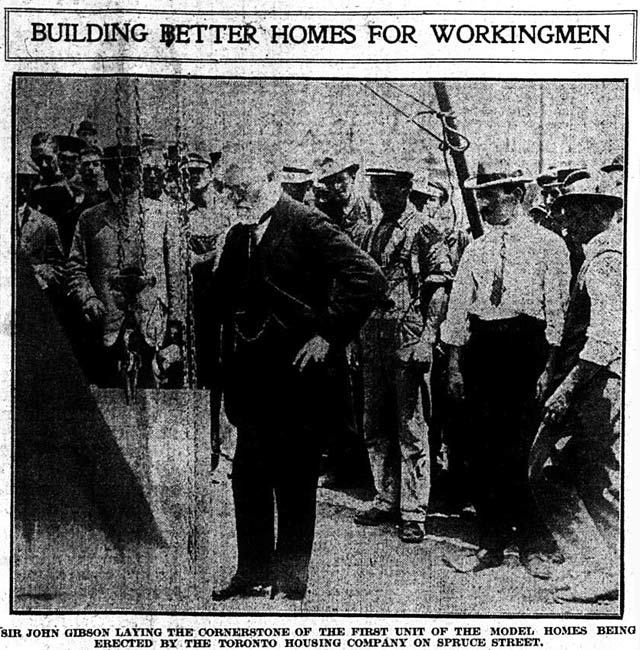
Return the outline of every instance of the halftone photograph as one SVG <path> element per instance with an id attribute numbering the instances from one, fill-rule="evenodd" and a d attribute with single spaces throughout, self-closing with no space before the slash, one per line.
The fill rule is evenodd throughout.
<path id="1" fill-rule="evenodd" d="M 15 74 L 13 81 L 13 404 L 11 606 L 13 613 L 145 613 L 474 616 L 614 617 L 622 613 L 621 511 L 627 84 L 619 80 L 359 80 Z"/>

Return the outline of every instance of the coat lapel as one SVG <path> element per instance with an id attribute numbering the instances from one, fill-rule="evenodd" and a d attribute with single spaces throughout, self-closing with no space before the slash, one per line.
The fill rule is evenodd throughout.
<path id="1" fill-rule="evenodd" d="M 290 202 L 286 197 L 281 197 L 273 208 L 269 209 L 272 213 L 268 224 L 264 234 L 259 243 L 259 249 L 264 252 L 276 249 L 287 231 L 285 225 L 291 217 Z"/>

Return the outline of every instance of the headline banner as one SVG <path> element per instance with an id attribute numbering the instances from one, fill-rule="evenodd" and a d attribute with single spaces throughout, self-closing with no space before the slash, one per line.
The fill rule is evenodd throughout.
<path id="1" fill-rule="evenodd" d="M 335 61 L 358 62 L 394 62 L 423 61 L 636 62 L 636 11 L 598 12 L 330 12 L 183 12 L 118 10 L 108 11 L 46 11 L 7 8 L 6 13 L 5 59 L 10 61 L 57 60 L 122 60 L 216 62 L 318 62 Z"/>

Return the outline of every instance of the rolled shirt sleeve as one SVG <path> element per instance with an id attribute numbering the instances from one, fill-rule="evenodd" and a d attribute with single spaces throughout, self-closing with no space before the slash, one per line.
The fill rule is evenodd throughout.
<path id="1" fill-rule="evenodd" d="M 571 272 L 568 249 L 562 240 L 558 237 L 549 238 L 546 253 L 545 267 L 543 283 L 544 307 L 546 326 L 545 332 L 548 343 L 553 346 L 559 346 L 562 339 L 565 318 L 570 296 L 569 288 Z"/>
<path id="2" fill-rule="evenodd" d="M 446 318 L 441 328 L 441 339 L 447 345 L 462 346 L 466 344 L 470 337 L 469 324 L 469 313 L 474 297 L 474 282 L 472 272 L 472 247 L 468 247 L 463 254 L 454 280 L 448 306 Z"/>
<path id="3" fill-rule="evenodd" d="M 619 374 L 621 362 L 621 351 L 623 334 L 622 297 L 623 292 L 622 279 L 622 256 L 620 252 L 609 251 L 598 256 L 590 264 L 585 277 L 586 288 L 590 299 L 590 322 L 587 332 L 587 341 L 579 356 L 582 360 L 606 367 Z"/>

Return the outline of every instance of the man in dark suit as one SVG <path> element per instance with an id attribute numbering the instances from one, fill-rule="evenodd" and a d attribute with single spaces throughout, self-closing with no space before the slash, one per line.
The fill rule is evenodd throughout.
<path id="1" fill-rule="evenodd" d="M 300 600 L 305 596 L 315 523 L 316 489 L 321 452 L 335 385 L 339 385 L 332 357 L 341 353 L 385 294 L 385 279 L 374 261 L 320 213 L 282 194 L 276 181 L 267 182 L 266 172 L 245 173 L 235 192 L 242 205 L 244 223 L 235 225 L 228 233 L 215 278 L 223 310 L 223 362 L 225 405 L 230 421 L 237 427 L 237 446 L 233 467 L 233 486 L 238 547 L 238 568 L 229 586 L 213 592 L 214 600 L 260 594 L 271 584 L 271 596 Z M 277 510 L 277 541 L 274 537 L 274 497 Z"/>

